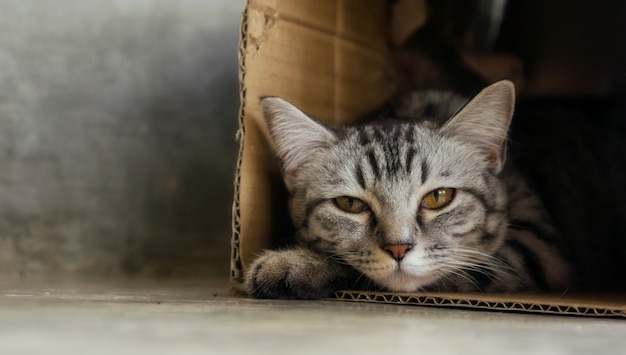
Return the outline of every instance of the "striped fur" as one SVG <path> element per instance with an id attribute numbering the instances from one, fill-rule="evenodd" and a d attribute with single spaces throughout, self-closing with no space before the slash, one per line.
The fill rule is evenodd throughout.
<path id="1" fill-rule="evenodd" d="M 326 296 L 341 288 L 366 288 L 408 292 L 424 290 L 447 291 L 519 292 L 526 291 L 563 291 L 571 284 L 569 266 L 560 253 L 558 236 L 540 202 L 513 168 L 505 160 L 506 135 L 514 104 L 514 90 L 509 82 L 501 82 L 488 87 L 456 114 L 463 99 L 443 93 L 444 102 L 437 102 L 437 94 L 429 91 L 425 98 L 411 92 L 411 98 L 399 98 L 387 118 L 414 118 L 410 120 L 379 120 L 352 127 L 327 127 L 306 116 L 286 101 L 276 98 L 263 99 L 264 115 L 269 125 L 274 145 L 283 167 L 283 176 L 290 193 L 290 211 L 298 245 L 291 250 L 265 251 L 253 264 L 247 273 L 245 287 L 250 294 L 263 298 L 318 298 Z M 455 192 L 451 203 L 439 209 L 427 209 L 421 202 L 425 195 L 438 188 L 452 188 Z M 342 196 L 357 198 L 368 204 L 368 209 L 359 213 L 345 212 L 333 200 Z M 390 252 L 390 245 L 406 245 L 408 250 L 399 259 Z"/>

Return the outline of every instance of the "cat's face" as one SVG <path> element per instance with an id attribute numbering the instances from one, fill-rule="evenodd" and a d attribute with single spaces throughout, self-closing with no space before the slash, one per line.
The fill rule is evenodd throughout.
<path id="1" fill-rule="evenodd" d="M 290 211 L 299 242 L 357 270 L 378 284 L 392 291 L 412 291 L 451 277 L 463 277 L 462 273 L 474 264 L 483 263 L 500 244 L 506 230 L 506 194 L 498 176 L 504 162 L 503 147 L 511 113 L 505 106 L 512 107 L 512 93 L 508 84 L 495 84 L 491 92 L 487 89 L 443 127 L 430 127 L 408 122 L 386 122 L 354 127 L 330 129 L 317 123 L 289 104 L 279 99 L 264 99 L 264 106 L 277 152 L 282 162 L 284 179 L 291 194 Z"/>

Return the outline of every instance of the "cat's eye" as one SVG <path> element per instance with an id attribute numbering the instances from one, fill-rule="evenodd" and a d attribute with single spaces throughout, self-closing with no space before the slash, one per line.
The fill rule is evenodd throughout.
<path id="1" fill-rule="evenodd" d="M 438 188 L 426 194 L 423 198 L 421 202 L 421 206 L 428 209 L 438 209 L 443 207 L 449 204 L 452 200 L 454 196 L 455 190 L 451 188 Z"/>
<path id="2" fill-rule="evenodd" d="M 333 201 L 338 208 L 346 212 L 353 213 L 359 213 L 364 212 L 368 208 L 367 204 L 363 201 L 359 199 L 353 197 L 345 196 L 334 198 Z"/>

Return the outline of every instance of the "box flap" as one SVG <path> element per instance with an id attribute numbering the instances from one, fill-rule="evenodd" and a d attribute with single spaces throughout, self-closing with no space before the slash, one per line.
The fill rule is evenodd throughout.
<path id="1" fill-rule="evenodd" d="M 260 113 L 259 100 L 261 96 L 279 96 L 293 103 L 312 116 L 330 123 L 347 123 L 381 105 L 390 97 L 394 90 L 394 75 L 387 51 L 387 2 L 383 0 L 370 1 L 366 7 L 356 0 L 293 1 L 289 0 L 249 0 L 243 14 L 239 52 L 241 101 L 239 138 L 241 142 L 235 184 L 235 199 L 233 207 L 233 225 L 231 279 L 238 282 L 248 262 L 261 250 L 270 246 L 273 240 L 286 238 L 281 234 L 288 229 L 285 209 L 286 199 L 284 189 L 266 137 L 267 129 Z M 370 15 L 357 16 L 366 12 Z"/>

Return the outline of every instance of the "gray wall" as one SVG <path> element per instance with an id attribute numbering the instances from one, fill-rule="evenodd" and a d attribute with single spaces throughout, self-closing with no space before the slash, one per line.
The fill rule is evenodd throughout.
<path id="1" fill-rule="evenodd" d="M 78 0 L 41 1 L 0 0 L 0 275 L 23 276 L 71 273 L 90 275 L 207 276 L 216 273 L 227 273 L 229 249 L 232 179 L 236 154 L 235 132 L 238 103 L 237 64 L 237 42 L 242 0 Z"/>

